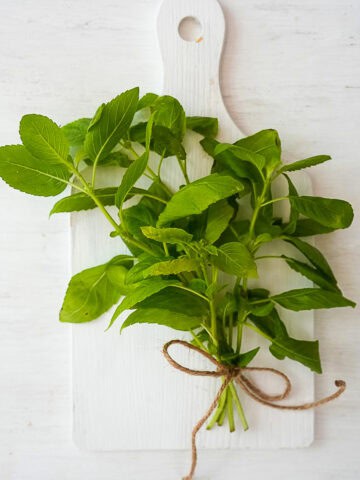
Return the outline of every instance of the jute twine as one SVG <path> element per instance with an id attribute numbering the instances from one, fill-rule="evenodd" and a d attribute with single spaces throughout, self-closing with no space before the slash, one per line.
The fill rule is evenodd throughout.
<path id="1" fill-rule="evenodd" d="M 296 405 L 282 405 L 273 402 L 282 400 L 288 397 L 291 390 L 291 382 L 287 375 L 277 369 L 262 367 L 238 367 L 222 364 L 207 352 L 188 342 L 180 340 L 172 340 L 163 345 L 163 354 L 171 366 L 183 372 L 193 376 L 224 377 L 224 380 L 214 399 L 206 412 L 193 428 L 191 440 L 192 448 L 192 456 L 191 467 L 188 475 L 182 480 L 193 480 L 197 462 L 197 457 L 196 436 L 198 432 L 214 411 L 219 401 L 222 394 L 230 383 L 234 381 L 252 398 L 256 401 L 264 405 L 274 408 L 284 410 L 304 410 L 314 408 L 327 403 L 340 396 L 346 388 L 346 383 L 342 380 L 336 380 L 335 385 L 338 389 L 332 394 L 317 401 Z M 185 347 L 198 353 L 207 359 L 216 366 L 216 370 L 195 370 L 184 366 L 175 361 L 169 352 L 169 348 L 176 344 Z M 256 371 L 267 372 L 277 375 L 283 379 L 285 383 L 285 387 L 282 393 L 275 395 L 271 395 L 265 392 L 243 373 Z"/>

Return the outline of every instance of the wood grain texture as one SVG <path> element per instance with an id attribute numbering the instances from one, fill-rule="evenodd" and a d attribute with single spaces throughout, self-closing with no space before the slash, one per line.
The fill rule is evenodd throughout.
<path id="1" fill-rule="evenodd" d="M 186 452 L 88 453 L 78 450 L 71 442 L 70 354 L 70 333 L 66 326 L 57 323 L 57 313 L 68 277 L 68 219 L 59 216 L 48 221 L 47 216 L 52 200 L 27 197 L 1 184 L 0 290 L 0 473 L 5 480 L 72 480 L 79 479 L 176 480 L 183 474 L 188 457 Z M 353 203 L 357 214 L 360 199 L 357 185 L 359 140 L 359 5 L 353 1 L 245 0 L 240 2 L 221 0 L 227 23 L 227 35 L 221 71 L 222 92 L 232 117 L 244 133 L 249 134 L 262 128 L 276 127 L 282 136 L 286 159 L 290 161 L 318 153 L 331 153 L 334 159 L 328 166 L 311 171 L 316 194 L 345 197 Z M 146 90 L 160 91 L 162 83 L 162 65 L 154 28 L 159 2 L 151 0 L 107 0 L 103 2 L 54 0 L 49 9 L 46 1 L 3 0 L 0 5 L 2 24 L 0 35 L 0 73 L 1 143 L 17 143 L 17 121 L 24 112 L 44 113 L 63 123 L 79 115 L 90 115 L 98 103 L 137 82 Z M 316 316 L 316 337 L 320 339 L 324 374 L 316 377 L 316 396 L 326 395 L 335 376 L 348 380 L 348 391 L 342 400 L 316 412 L 315 441 L 311 448 L 294 450 L 229 452 L 215 450 L 203 452 L 198 479 L 226 480 L 239 477 L 262 479 L 265 471 L 270 480 L 285 478 L 317 480 L 356 480 L 359 476 L 359 403 L 360 385 L 358 371 L 360 333 L 356 313 L 350 309 L 319 312 Z M 333 266 L 347 296 L 358 299 L 360 280 L 358 272 L 360 227 L 357 219 L 351 230 L 320 238 L 318 243 Z"/>

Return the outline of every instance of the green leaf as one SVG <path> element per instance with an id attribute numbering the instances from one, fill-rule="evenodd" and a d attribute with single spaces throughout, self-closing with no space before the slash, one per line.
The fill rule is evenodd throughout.
<path id="1" fill-rule="evenodd" d="M 115 201 L 117 207 L 119 207 L 120 215 L 121 216 L 122 206 L 125 200 L 131 189 L 139 179 L 145 171 L 147 165 L 149 160 L 149 150 L 152 127 L 153 127 L 153 121 L 154 117 L 152 115 L 149 120 L 146 129 L 146 136 L 145 140 L 146 148 L 145 152 L 138 158 L 134 161 L 126 171 L 116 194 Z"/>
<path id="2" fill-rule="evenodd" d="M 176 220 L 191 215 L 200 214 L 212 204 L 220 200 L 231 196 L 243 190 L 243 185 L 238 181 L 231 177 L 217 174 L 213 174 L 195 181 L 187 185 L 173 195 L 164 210 L 160 215 L 158 221 L 158 226 L 163 226 Z"/>
<path id="3" fill-rule="evenodd" d="M 144 152 L 143 154 L 132 163 L 126 171 L 124 175 L 121 183 L 116 193 L 115 202 L 117 207 L 121 210 L 123 204 L 131 189 L 143 174 L 146 168 L 148 161 L 148 152 Z"/>
<path id="4" fill-rule="evenodd" d="M 154 125 L 159 126 L 166 127 L 178 140 L 182 140 L 184 136 L 186 128 L 186 118 L 184 110 L 178 100 L 171 96 L 165 95 L 157 98 L 153 104 L 151 109 L 154 114 Z"/>
<path id="5" fill-rule="evenodd" d="M 158 97 L 158 95 L 153 93 L 149 92 L 140 98 L 139 103 L 138 101 L 137 111 L 142 109 L 145 108 L 152 106 Z"/>
<path id="6" fill-rule="evenodd" d="M 154 125 L 152 134 L 152 138 L 151 149 L 160 155 L 165 157 L 175 156 L 183 160 L 186 158 L 186 152 L 179 139 L 173 134 L 169 128 L 162 126 Z"/>
<path id="7" fill-rule="evenodd" d="M 249 162 L 256 166 L 256 167 L 260 172 L 264 168 L 265 164 L 265 157 L 243 147 L 237 146 L 230 144 L 224 143 L 220 143 L 222 144 L 217 145 L 214 152 L 215 156 L 216 157 L 224 152 L 230 153 L 236 158 L 242 161 Z"/>
<path id="8" fill-rule="evenodd" d="M 347 202 L 343 200 L 308 196 L 302 196 L 298 197 L 294 197 L 291 199 L 293 207 L 300 213 L 324 226 L 337 229 L 342 228 L 346 228 L 351 225 L 353 218 L 353 210 L 351 205 Z"/>
<path id="9" fill-rule="evenodd" d="M 83 145 L 85 138 L 91 119 L 89 118 L 81 118 L 76 120 L 61 127 L 61 128 L 67 139 L 71 147 L 75 147 Z"/>
<path id="10" fill-rule="evenodd" d="M 247 149 L 264 157 L 266 161 L 266 168 L 270 173 L 281 161 L 281 142 L 277 131 L 273 129 L 268 129 L 255 133 L 255 134 L 236 141 L 234 145 Z"/>
<path id="11" fill-rule="evenodd" d="M 221 172 L 225 174 L 233 176 L 242 180 L 247 179 L 254 185 L 255 189 L 260 191 L 260 189 L 263 183 L 263 178 L 261 173 L 255 164 L 249 161 L 244 161 L 235 155 L 230 148 L 227 148 L 228 144 L 225 144 L 225 147 L 221 148 L 221 144 L 212 139 L 205 138 L 200 142 L 208 154 L 214 157 L 215 161 L 211 172 Z M 247 193 L 245 189 L 243 193 Z M 248 153 L 251 155 L 252 151 Z"/>
<path id="12" fill-rule="evenodd" d="M 137 308 L 157 308 L 169 311 L 182 313 L 192 317 L 198 317 L 199 321 L 203 321 L 209 316 L 209 309 L 208 302 L 196 295 L 188 291 L 171 286 L 153 295 L 148 297 L 137 305 Z"/>
<path id="13" fill-rule="evenodd" d="M 161 279 L 163 278 L 154 277 L 153 278 L 145 279 L 140 283 L 135 285 L 134 287 L 127 295 L 116 309 L 112 317 L 108 328 L 110 328 L 119 315 L 126 310 L 134 308 L 140 302 L 160 291 L 170 286 L 181 285 L 179 281 L 175 280 Z"/>
<path id="14" fill-rule="evenodd" d="M 331 157 L 327 155 L 319 155 L 300 160 L 290 164 L 284 165 L 279 171 L 279 173 L 295 171 L 314 166 L 322 163 L 331 159 Z"/>
<path id="15" fill-rule="evenodd" d="M 132 264 L 132 257 L 125 255 L 119 255 L 105 264 L 87 269 L 73 276 L 69 284 L 60 313 L 60 322 L 81 323 L 90 321 L 97 318 L 106 311 L 119 300 L 120 296 L 127 292 L 124 281 L 127 270 Z"/>
<path id="16" fill-rule="evenodd" d="M 298 219 L 295 230 L 292 234 L 292 236 L 301 237 L 311 236 L 316 235 L 330 233 L 337 229 L 333 228 L 327 227 L 313 220 L 309 219 Z"/>
<path id="17" fill-rule="evenodd" d="M 272 354 L 278 359 L 282 359 L 286 357 L 301 363 L 317 373 L 321 373 L 321 367 L 317 341 L 307 341 L 294 339 L 290 337 L 284 324 L 280 318 L 275 308 L 267 317 L 261 317 L 261 318 L 251 315 L 251 321 L 272 343 L 269 349 Z"/>
<path id="18" fill-rule="evenodd" d="M 174 259 L 169 259 L 153 264 L 143 271 L 143 278 L 147 278 L 152 276 L 167 275 L 176 275 L 183 272 L 191 272 L 196 271 L 199 267 L 199 263 L 195 259 L 186 257 L 181 257 Z"/>
<path id="19" fill-rule="evenodd" d="M 62 164 L 48 163 L 47 161 L 33 157 L 22 145 L 12 145 L 0 147 L 0 176 L 7 184 L 16 189 L 29 194 L 41 196 L 55 196 L 61 193 L 67 187 L 67 183 L 71 175 L 66 166 Z"/>
<path id="20" fill-rule="evenodd" d="M 72 195 L 63 198 L 56 203 L 51 210 L 50 215 L 57 213 L 71 212 L 92 209 L 97 207 L 94 201 L 87 194 L 83 193 L 80 193 Z M 94 193 L 101 203 L 106 206 L 115 204 L 115 195 L 118 187 L 108 187 L 106 188 L 98 189 L 94 190 Z"/>
<path id="21" fill-rule="evenodd" d="M 186 128 L 194 131 L 206 137 L 215 137 L 218 132 L 218 119 L 213 117 L 191 116 L 193 117 L 186 117 Z"/>
<path id="22" fill-rule="evenodd" d="M 93 209 L 98 207 L 94 200 L 85 193 L 80 193 L 71 195 L 63 198 L 57 202 L 51 210 L 50 215 L 57 213 L 71 212 L 85 210 Z M 94 193 L 104 206 L 110 206 L 115 205 L 115 197 L 118 187 L 104 187 L 106 188 L 95 189 Z M 148 193 L 148 191 L 139 188 L 133 187 L 129 192 L 125 200 L 129 199 L 136 195 L 143 195 Z"/>
<path id="23" fill-rule="evenodd" d="M 199 326 L 200 322 L 198 317 L 189 316 L 180 312 L 175 312 L 168 310 L 158 308 L 139 308 L 128 316 L 122 325 L 121 331 L 125 328 L 138 323 L 141 324 L 145 323 L 163 325 L 176 330 L 184 331 L 188 331 Z"/>
<path id="24" fill-rule="evenodd" d="M 182 229 L 176 228 L 157 228 L 149 226 L 141 228 L 143 234 L 148 238 L 154 240 L 158 242 L 165 242 L 171 244 L 179 244 L 188 243 L 192 241 L 192 235 Z"/>
<path id="25" fill-rule="evenodd" d="M 273 339 L 270 347 L 270 351 L 277 359 L 283 359 L 286 357 L 301 363 L 316 373 L 322 373 L 319 351 L 319 341 L 309 341 L 299 340 L 286 336 L 278 336 Z"/>
<path id="26" fill-rule="evenodd" d="M 118 151 L 113 151 L 108 155 L 100 160 L 97 165 L 106 166 L 115 166 L 123 168 L 126 168 L 130 166 L 133 162 L 124 152 Z M 92 166 L 92 161 L 89 161 L 88 164 Z"/>
<path id="27" fill-rule="evenodd" d="M 300 239 L 288 236 L 282 238 L 287 242 L 291 244 L 299 250 L 314 266 L 320 270 L 330 279 L 332 279 L 334 284 L 336 284 L 336 280 L 330 266 L 325 258 L 321 252 L 317 248 L 310 244 Z"/>
<path id="28" fill-rule="evenodd" d="M 309 279 L 317 285 L 326 290 L 329 290 L 341 293 L 338 287 L 332 282 L 329 279 L 322 271 L 315 269 L 311 267 L 307 264 L 291 258 L 284 256 L 286 262 L 290 268 L 304 276 Z"/>
<path id="29" fill-rule="evenodd" d="M 40 115 L 30 114 L 22 117 L 20 124 L 20 136 L 24 146 L 33 156 L 47 162 L 49 164 L 69 164 L 68 158 L 69 152 L 69 144 L 65 135 L 59 126 L 47 117 Z"/>
<path id="30" fill-rule="evenodd" d="M 99 108 L 90 124 L 85 138 L 84 149 L 91 159 L 95 164 L 108 155 L 116 145 L 124 136 L 129 128 L 132 121 L 138 105 L 139 89 L 134 88 L 119 95 L 108 103 Z"/>
<path id="31" fill-rule="evenodd" d="M 251 254 L 245 245 L 239 242 L 232 242 L 225 244 L 218 248 L 218 254 L 211 257 L 211 262 L 218 268 L 226 273 L 240 277 L 244 276 L 257 277 L 257 271 L 256 264 Z"/>
<path id="32" fill-rule="evenodd" d="M 299 196 L 297 190 L 295 186 L 291 180 L 288 175 L 284 174 L 288 184 L 288 191 L 290 199 L 290 207 L 291 205 L 290 216 L 289 221 L 284 230 L 284 233 L 292 233 L 295 231 L 297 223 L 299 217 L 299 213 L 294 206 L 292 202 L 292 198 L 294 197 L 298 197 Z"/>
<path id="33" fill-rule="evenodd" d="M 277 295 L 272 296 L 271 299 L 283 307 L 290 310 L 297 311 L 328 308 L 346 307 L 348 306 L 355 307 L 356 304 L 352 301 L 344 297 L 339 293 L 325 290 L 318 288 L 301 288 L 303 289 L 298 289 L 287 291 Z"/>
<path id="34" fill-rule="evenodd" d="M 251 322 L 262 332 L 264 333 L 267 338 L 268 336 L 270 340 L 276 337 L 280 337 L 287 336 L 287 330 L 284 323 L 282 322 L 276 309 L 274 308 L 268 315 L 259 317 L 253 314 L 250 315 Z"/>
<path id="35" fill-rule="evenodd" d="M 240 354 L 236 357 L 236 365 L 240 367 L 246 367 L 253 359 L 259 351 L 261 347 L 257 347 L 247 352 Z"/>
<path id="36" fill-rule="evenodd" d="M 207 223 L 205 232 L 204 237 L 210 244 L 215 243 L 226 229 L 234 213 L 234 210 L 229 204 L 226 200 L 221 200 L 210 206 L 208 210 Z"/>
<path id="37" fill-rule="evenodd" d="M 144 279 L 144 271 L 149 267 L 164 260 L 164 257 L 156 256 L 151 255 L 147 253 L 144 253 L 138 257 L 139 261 L 128 271 L 125 282 L 126 284 L 130 284 L 139 282 Z"/>

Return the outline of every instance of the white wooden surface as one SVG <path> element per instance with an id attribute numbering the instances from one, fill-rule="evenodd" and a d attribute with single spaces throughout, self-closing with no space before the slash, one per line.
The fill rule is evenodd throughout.
<path id="1" fill-rule="evenodd" d="M 0 346 L 0 478 L 14 480 L 136 479 L 165 480 L 180 478 L 188 455 L 182 452 L 116 453 L 97 454 L 80 451 L 71 443 L 70 360 L 70 331 L 55 318 L 68 277 L 68 225 L 65 217 L 46 220 L 51 200 L 27 197 L 0 184 L 1 203 Z M 358 210 L 359 196 L 357 184 L 359 140 L 359 4 L 351 1 L 234 1 L 222 0 L 228 25 L 221 79 L 226 103 L 236 123 L 246 133 L 269 127 L 277 128 L 282 136 L 286 159 L 292 160 L 314 153 L 331 153 L 335 160 L 322 169 L 311 171 L 316 193 L 329 196 L 346 196 Z M 161 61 L 153 26 L 159 2 L 147 0 L 90 2 L 84 0 L 47 2 L 14 0 L 1 2 L 0 75 L 1 143 L 17 142 L 17 121 L 24 112 L 36 111 L 50 115 L 63 123 L 77 115 L 86 115 L 101 101 L 134 84 L 135 78 L 147 90 L 159 90 L 162 84 Z M 310 448 L 297 450 L 228 452 L 224 451 L 203 452 L 198 478 L 227 479 L 245 477 L 259 479 L 266 474 L 269 479 L 290 476 L 294 479 L 355 479 L 359 477 L 359 392 L 358 368 L 360 339 L 356 310 L 336 310 L 317 313 L 316 336 L 321 340 L 324 374 L 316 380 L 317 396 L 327 393 L 333 378 L 344 377 L 350 386 L 343 400 L 316 412 L 316 440 Z M 359 299 L 359 224 L 357 220 L 351 229 L 319 240 L 348 296 Z"/>
<path id="2" fill-rule="evenodd" d="M 139 325 L 126 330 L 120 338 L 116 327 L 106 334 L 102 333 L 111 319 L 111 311 L 95 323 L 73 326 L 73 371 L 74 439 L 79 447 L 101 451 L 117 450 L 182 449 L 190 447 L 191 429 L 215 396 L 219 382 L 180 375 L 171 369 L 160 353 L 162 345 L 171 338 L 188 338 L 165 327 Z M 225 23 L 223 13 L 217 0 L 163 0 L 158 17 L 157 27 L 164 66 L 164 93 L 173 95 L 180 100 L 188 114 L 218 116 L 221 127 L 220 138 L 232 142 L 244 136 L 231 119 L 223 103 L 219 83 L 219 66 L 225 31 Z M 313 440 L 313 425 L 314 411 L 291 412 L 265 408 L 241 394 L 251 429 L 245 434 L 240 428 L 230 436 L 228 428 L 216 428 L 209 432 L 204 429 L 199 434 L 198 444 L 200 448 L 233 448 L 246 447 L 267 448 L 308 446 Z M 117 254 L 128 252 L 125 245 L 108 237 L 111 229 L 99 211 L 72 214 L 72 265 L 74 273 L 95 264 L 103 263 Z M 279 361 L 272 358 L 268 351 L 268 341 L 259 341 L 263 348 L 254 364 L 260 366 L 267 365 L 279 368 L 287 373 L 295 384 L 291 403 L 300 403 L 314 400 L 313 374 L 291 361 Z M 292 271 L 283 262 L 265 260 L 260 265 L 261 283 L 275 293 L 289 289 L 310 286 L 308 281 Z M 200 136 L 189 133 L 186 140 L 190 178 L 196 178 L 209 174 L 212 162 L 199 144 Z M 294 314 L 285 310 L 282 315 L 295 338 L 311 339 L 313 335 L 313 312 Z M 195 17 L 201 24 L 200 41 L 185 41 L 179 36 L 178 27 L 181 20 Z M 167 184 L 177 189 L 184 179 L 175 159 L 166 159 L 162 176 Z M 198 365 L 198 356 L 180 350 L 177 355 L 185 365 Z M 298 190 L 304 194 L 311 194 L 309 177 L 300 171 Z M 279 390 L 279 380 L 271 376 L 266 378 L 258 378 L 270 392 Z M 121 179 L 121 172 L 102 171 L 104 185 L 114 185 L 114 174 Z M 258 335 L 246 333 L 245 351 L 258 345 Z M 281 254 L 277 247 L 265 250 L 261 254 Z M 284 184 L 280 196 L 288 191 Z M 118 326 L 126 317 L 126 312 L 119 321 Z M 204 361 L 201 368 L 209 367 Z"/>

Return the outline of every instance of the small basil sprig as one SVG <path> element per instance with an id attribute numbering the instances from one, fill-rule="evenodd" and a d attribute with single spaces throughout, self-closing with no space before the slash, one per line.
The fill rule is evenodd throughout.
<path id="1" fill-rule="evenodd" d="M 130 251 L 131 255 L 119 255 L 105 263 L 77 273 L 70 281 L 60 313 L 61 322 L 80 323 L 93 321 L 116 304 L 109 327 L 127 310 L 133 310 L 121 326 L 122 331 L 132 325 L 142 323 L 163 325 L 190 333 L 195 344 L 226 364 L 245 366 L 255 357 L 260 347 L 247 352 L 242 351 L 243 329 L 251 329 L 268 340 L 270 353 L 278 359 L 288 358 L 301 363 L 315 372 L 322 373 L 317 341 L 291 338 L 276 306 L 295 311 L 355 306 L 354 302 L 343 296 L 332 269 L 322 253 L 302 237 L 326 233 L 349 227 L 353 219 L 352 206 L 344 200 L 299 195 L 291 177 L 292 172 L 315 166 L 330 160 L 328 155 L 319 155 L 287 164 L 282 163 L 280 138 L 274 129 L 264 130 L 230 144 L 217 142 L 218 120 L 211 117 L 188 116 L 176 98 L 148 93 L 139 99 L 139 88 L 132 88 L 99 107 L 92 118 L 81 118 L 61 127 L 43 115 L 25 115 L 20 122 L 21 145 L 0 146 L 0 176 L 12 187 L 29 194 L 43 196 L 56 196 L 70 186 L 71 194 L 57 201 L 50 213 L 70 212 L 99 208 L 113 227 L 112 236 L 120 236 Z M 312 281 L 315 286 L 274 293 L 261 288 L 249 288 L 248 279 L 258 277 L 258 263 L 267 257 L 261 254 L 262 245 L 275 241 L 290 244 L 302 257 L 288 255 L 289 248 L 276 258 L 298 274 Z M 184 140 L 190 129 L 213 160 L 211 174 L 199 179 L 189 180 Z M 231 383 L 224 391 L 210 426 L 216 422 L 221 426 L 227 414 L 231 431 L 235 428 L 233 408 L 237 408 L 243 427 L 247 425 L 235 388 Z M 181 169 L 185 185 L 176 192 L 162 181 L 161 170 L 164 162 L 177 161 Z M 97 186 L 97 170 L 115 165 L 123 171 L 121 182 L 105 188 Z M 282 174 L 288 183 L 288 196 L 273 198 L 272 183 Z M 290 212 L 288 221 L 274 216 L 273 204 L 280 201 L 289 202 Z M 151 180 L 148 189 L 138 188 L 137 181 L 144 176 Z"/>

